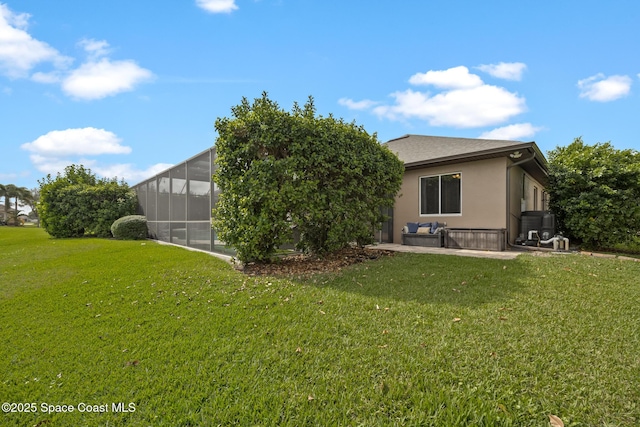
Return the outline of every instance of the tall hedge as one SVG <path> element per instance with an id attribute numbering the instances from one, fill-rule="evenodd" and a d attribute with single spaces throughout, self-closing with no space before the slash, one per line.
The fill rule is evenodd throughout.
<path id="1" fill-rule="evenodd" d="M 377 140 L 377 136 L 368 134 L 363 127 L 332 117 L 317 116 L 312 97 L 301 109 L 296 103 L 291 112 L 284 111 L 264 93 L 251 104 L 245 97 L 239 105 L 232 108 L 232 118 L 220 118 L 214 123 L 219 135 L 215 143 L 217 169 L 213 177 L 222 192 L 213 213 L 214 226 L 221 240 L 235 247 L 242 261 L 270 259 L 280 245 L 293 242 L 294 233 L 299 235 L 298 248 L 304 251 L 322 255 L 342 248 L 353 242 L 364 244 L 372 241 L 373 233 L 383 220 L 380 208 L 392 206 L 395 194 L 399 191 L 404 168 L 402 162 Z"/>
<path id="2" fill-rule="evenodd" d="M 121 217 L 134 214 L 136 210 L 137 200 L 135 193 L 123 182 L 119 182 L 115 179 L 98 179 L 92 171 L 81 166 L 72 165 L 65 168 L 64 174 L 57 174 L 55 179 L 49 175 L 38 181 L 40 185 L 40 200 L 38 204 L 38 209 L 42 227 L 51 235 L 57 238 L 90 236 L 111 237 L 111 226 L 115 220 Z"/>
<path id="3" fill-rule="evenodd" d="M 640 153 L 634 150 L 617 150 L 610 143 L 586 144 L 580 138 L 576 138 L 569 146 L 557 148 L 548 153 L 550 170 L 550 209 L 555 213 L 560 229 L 570 236 L 593 248 L 611 248 L 618 244 L 628 243 L 636 239 L 640 230 Z"/>

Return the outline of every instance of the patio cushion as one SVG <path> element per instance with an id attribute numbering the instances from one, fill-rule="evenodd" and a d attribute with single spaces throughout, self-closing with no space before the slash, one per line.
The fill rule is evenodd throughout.
<path id="1" fill-rule="evenodd" d="M 416 223 L 408 222 L 407 224 L 408 232 L 411 233 L 416 233 L 418 229 L 419 226 L 418 223 Z"/>
<path id="2" fill-rule="evenodd" d="M 418 227 L 417 234 L 431 234 L 431 227 Z"/>

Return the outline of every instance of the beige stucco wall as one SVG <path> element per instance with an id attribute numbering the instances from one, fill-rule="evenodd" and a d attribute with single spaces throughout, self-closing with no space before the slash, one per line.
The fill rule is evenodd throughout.
<path id="1" fill-rule="evenodd" d="M 491 159 L 406 171 L 399 195 L 396 199 L 394 211 L 394 243 L 401 243 L 401 231 L 406 222 L 446 222 L 449 228 L 478 228 L 501 229 L 506 228 L 506 174 L 507 158 L 502 158 Z M 420 177 L 452 173 L 461 173 L 461 215 L 420 215 L 419 196 Z M 517 201 L 519 210 L 520 199 L 518 195 Z"/>

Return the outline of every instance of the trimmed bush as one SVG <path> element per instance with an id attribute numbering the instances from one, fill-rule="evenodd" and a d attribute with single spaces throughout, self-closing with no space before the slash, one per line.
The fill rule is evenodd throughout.
<path id="1" fill-rule="evenodd" d="M 139 215 L 128 215 L 130 216 L 125 216 L 118 219 L 111 225 L 111 231 L 114 237 L 114 238 L 122 240 L 135 240 L 146 239 L 148 235 L 147 222 L 146 217 Z"/>

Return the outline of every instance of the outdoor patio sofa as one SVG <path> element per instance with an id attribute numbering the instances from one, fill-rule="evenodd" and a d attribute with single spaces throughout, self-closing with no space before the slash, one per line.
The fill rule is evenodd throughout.
<path id="1" fill-rule="evenodd" d="M 409 223 L 403 228 L 402 237 L 402 244 L 410 246 L 437 247 L 444 247 L 444 224 L 440 224 L 437 222 L 427 222 L 425 223 Z"/>

